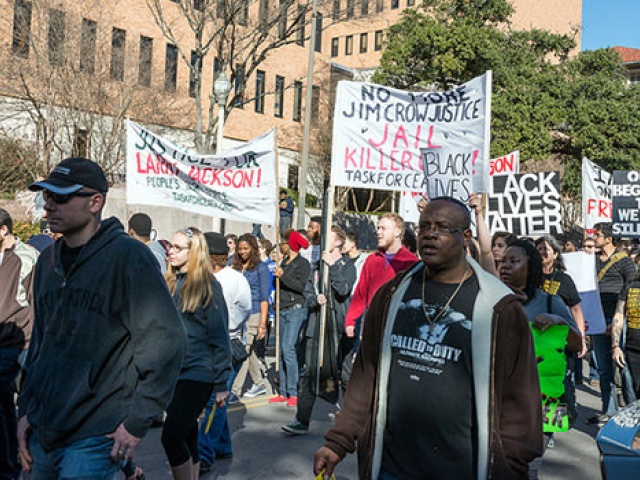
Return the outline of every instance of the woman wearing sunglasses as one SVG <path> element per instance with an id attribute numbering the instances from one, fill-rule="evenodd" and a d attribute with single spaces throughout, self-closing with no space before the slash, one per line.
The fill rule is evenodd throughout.
<path id="1" fill-rule="evenodd" d="M 167 410 L 167 416 L 162 434 L 162 443 L 169 460 L 174 478 L 178 480 L 190 480 L 197 477 L 199 469 L 198 436 L 198 418 L 212 393 L 216 393 L 216 403 L 223 404 L 228 396 L 227 383 L 231 370 L 231 351 L 227 328 L 228 314 L 221 287 L 214 277 L 209 259 L 207 243 L 203 233 L 195 228 L 191 227 L 179 231 L 172 237 L 169 258 L 170 266 L 164 278 L 182 317 L 188 340 L 187 350 L 172 400 Z"/>

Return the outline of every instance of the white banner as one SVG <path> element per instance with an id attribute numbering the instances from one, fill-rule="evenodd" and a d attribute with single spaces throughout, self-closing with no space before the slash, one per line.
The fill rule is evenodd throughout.
<path id="1" fill-rule="evenodd" d="M 431 198 L 443 195 L 453 196 L 467 202 L 470 191 L 484 192 L 488 181 L 488 162 L 491 85 L 492 74 L 489 70 L 486 74 L 447 92 L 407 92 L 376 84 L 342 81 L 338 83 L 334 120 L 331 180 L 332 185 L 396 191 L 427 192 Z"/>
<path id="2" fill-rule="evenodd" d="M 595 255 L 584 253 L 586 252 L 574 252 L 572 253 L 563 253 L 563 258 L 566 268 L 566 273 L 573 279 L 581 299 L 581 307 L 585 322 L 585 333 L 590 335 L 595 334 L 604 334 L 606 329 L 606 324 L 599 293 L 596 270 Z"/>
<path id="3" fill-rule="evenodd" d="M 220 155 L 202 155 L 188 151 L 130 121 L 127 124 L 127 156 L 126 181 L 127 203 L 171 207 L 201 214 L 241 221 L 274 225 L 276 221 L 275 133 L 273 129 L 265 134 L 242 145 L 226 151 Z"/>
<path id="4" fill-rule="evenodd" d="M 592 229 L 595 224 L 601 222 L 612 222 L 611 181 L 611 174 L 586 158 L 583 158 L 582 165 L 582 195 L 583 217 L 584 228 L 588 230 Z"/>

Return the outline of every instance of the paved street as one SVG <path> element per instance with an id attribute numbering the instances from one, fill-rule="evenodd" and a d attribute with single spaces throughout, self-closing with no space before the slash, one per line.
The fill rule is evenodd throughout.
<path id="1" fill-rule="evenodd" d="M 332 420 L 329 415 L 335 410 L 325 402 L 318 402 L 309 434 L 303 437 L 288 437 L 281 432 L 280 426 L 293 418 L 294 410 L 281 404 L 271 405 L 267 403 L 268 397 L 263 396 L 234 405 L 230 410 L 230 421 L 233 434 L 234 459 L 219 461 L 210 473 L 201 477 L 206 480 L 219 478 L 240 480 L 259 479 L 312 479 L 312 455 L 323 442 L 323 432 L 330 427 Z M 580 407 L 580 417 L 574 429 L 569 432 L 556 435 L 555 447 L 546 451 L 538 477 L 542 480 L 565 480 L 569 479 L 590 480 L 600 479 L 599 456 L 595 440 L 598 428 L 584 424 L 585 420 L 595 414 L 600 402 L 597 390 L 593 389 L 589 385 L 579 386 L 578 399 Z M 140 446 L 136 458 L 145 471 L 149 480 L 167 480 L 171 478 L 170 470 L 160 443 L 160 429 L 153 429 Z M 355 455 L 350 455 L 337 468 L 337 478 L 343 480 L 357 478 Z"/>

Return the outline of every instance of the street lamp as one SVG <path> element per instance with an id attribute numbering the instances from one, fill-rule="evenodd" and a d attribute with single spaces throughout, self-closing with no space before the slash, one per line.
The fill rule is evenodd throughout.
<path id="1" fill-rule="evenodd" d="M 225 115 L 225 109 L 229 93 L 231 89 L 231 83 L 226 75 L 224 71 L 224 64 L 221 64 L 220 71 L 214 83 L 213 87 L 218 106 L 218 121 L 216 147 L 216 154 L 220 154 L 222 150 L 223 135 Z M 213 218 L 212 225 L 213 231 L 220 231 L 223 235 L 225 232 L 225 223 L 224 219 L 217 218 Z"/>
<path id="2" fill-rule="evenodd" d="M 216 154 L 220 154 L 222 150 L 222 144 L 225 115 L 225 108 L 230 90 L 231 90 L 231 83 L 226 75 L 224 71 L 224 66 L 221 66 L 221 69 L 214 83 L 214 92 L 216 96 L 218 107 L 218 124 L 217 133 Z"/>

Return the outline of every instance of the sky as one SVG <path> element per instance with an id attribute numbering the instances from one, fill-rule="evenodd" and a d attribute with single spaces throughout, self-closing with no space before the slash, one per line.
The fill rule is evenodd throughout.
<path id="1" fill-rule="evenodd" d="M 640 48 L 640 0 L 583 0 L 582 5 L 583 12 L 582 27 L 582 50 L 589 50 L 617 46 Z"/>

